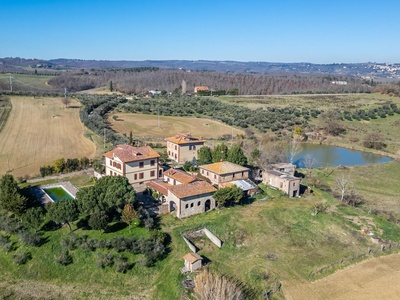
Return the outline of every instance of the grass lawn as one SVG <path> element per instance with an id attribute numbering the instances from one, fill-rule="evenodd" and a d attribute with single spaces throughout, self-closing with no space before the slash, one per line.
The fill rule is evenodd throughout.
<path id="1" fill-rule="evenodd" d="M 36 88 L 36 90 L 43 91 L 52 91 L 59 92 L 62 90 L 51 86 L 46 83 L 55 76 L 36 75 L 16 74 L 6 75 L 8 74 L 0 74 L 0 81 L 9 84 L 10 76 L 12 77 L 13 85 L 13 90 L 16 91 L 30 87 Z"/>

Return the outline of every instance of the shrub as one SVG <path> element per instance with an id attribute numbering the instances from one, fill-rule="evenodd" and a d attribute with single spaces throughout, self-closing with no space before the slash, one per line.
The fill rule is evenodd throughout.
<path id="1" fill-rule="evenodd" d="M 99 244 L 99 241 L 95 238 L 89 238 L 85 237 L 84 239 L 83 237 L 81 244 L 80 243 L 80 248 L 84 250 L 94 251 L 98 248 Z"/>
<path id="2" fill-rule="evenodd" d="M 0 235 L 0 246 L 4 251 L 9 252 L 13 250 L 13 245 L 8 236 Z"/>
<path id="3" fill-rule="evenodd" d="M 23 243 L 29 246 L 32 246 L 37 247 L 41 245 L 42 241 L 42 239 L 40 235 L 36 233 L 29 233 L 31 232 L 24 230 L 26 231 L 21 231 L 19 234 L 19 240 Z"/>
<path id="4" fill-rule="evenodd" d="M 60 243 L 63 249 L 68 250 L 74 250 L 79 242 L 78 243 L 79 238 L 77 235 L 73 234 L 69 234 L 67 237 L 63 238 L 61 238 Z"/>
<path id="5" fill-rule="evenodd" d="M 97 263 L 100 268 L 103 268 L 111 266 L 114 264 L 114 258 L 112 254 L 111 253 L 107 253 L 103 254 L 102 253 L 98 253 L 97 256 Z"/>
<path id="6" fill-rule="evenodd" d="M 65 266 L 71 264 L 73 262 L 73 258 L 72 257 L 69 253 L 68 250 L 63 250 L 60 254 L 60 255 L 55 257 L 55 261 L 59 264 L 63 266 Z"/>
<path id="7" fill-rule="evenodd" d="M 131 264 L 127 258 L 120 256 L 118 256 L 115 260 L 115 268 L 116 272 L 122 273 L 126 273 L 129 269 L 131 269 L 133 265 Z"/>
<path id="8" fill-rule="evenodd" d="M 19 251 L 12 256 L 13 258 L 14 263 L 18 265 L 22 265 L 26 263 L 26 262 L 32 258 L 31 255 L 31 253 L 24 251 Z"/>
<path id="9" fill-rule="evenodd" d="M 96 212 L 91 215 L 88 222 L 90 227 L 93 229 L 98 230 L 103 230 L 107 228 L 108 224 L 108 217 L 103 210 L 99 212 Z"/>

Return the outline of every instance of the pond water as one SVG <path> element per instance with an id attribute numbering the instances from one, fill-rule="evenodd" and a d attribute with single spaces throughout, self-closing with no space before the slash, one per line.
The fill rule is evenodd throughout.
<path id="1" fill-rule="evenodd" d="M 297 167 L 302 168 L 306 167 L 307 163 L 305 159 L 307 155 L 315 160 L 313 167 L 322 167 L 337 166 L 342 165 L 349 166 L 371 164 L 381 163 L 388 162 L 392 161 L 392 158 L 365 152 L 352 150 L 344 148 L 324 145 L 314 144 L 302 144 L 302 151 L 297 155 L 295 157 L 293 162 Z"/>
<path id="2" fill-rule="evenodd" d="M 65 199 L 74 199 L 74 197 L 61 186 L 57 186 L 55 187 L 45 188 L 43 189 L 48 196 L 54 201 L 59 201 Z"/>

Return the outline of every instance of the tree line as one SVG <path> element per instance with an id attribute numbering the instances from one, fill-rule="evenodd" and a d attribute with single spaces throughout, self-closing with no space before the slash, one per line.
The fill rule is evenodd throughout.
<path id="1" fill-rule="evenodd" d="M 211 90 L 216 90 L 233 91 L 237 89 L 238 94 L 243 95 L 295 94 L 300 93 L 336 93 L 371 92 L 371 86 L 356 77 L 316 75 L 312 74 L 296 74 L 274 75 L 258 74 L 228 73 L 204 71 L 195 71 L 187 72 L 183 70 L 174 70 L 151 68 L 139 71 L 133 70 L 123 70 L 119 69 L 109 70 L 99 70 L 66 72 L 49 80 L 49 84 L 61 88 L 67 87 L 71 91 L 77 91 L 99 87 L 109 86 L 109 82 L 112 81 L 114 90 L 125 93 L 132 94 L 141 94 L 151 90 L 156 90 L 174 93 L 182 93 L 182 80 L 186 81 L 187 92 L 194 93 L 194 86 L 203 85 L 207 86 Z M 348 85 L 336 85 L 332 84 L 332 77 L 334 80 L 347 81 Z"/>

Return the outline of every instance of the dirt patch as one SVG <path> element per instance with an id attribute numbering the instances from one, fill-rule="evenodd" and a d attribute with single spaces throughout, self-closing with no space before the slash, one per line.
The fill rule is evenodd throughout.
<path id="1" fill-rule="evenodd" d="M 306 300 L 321 299 L 330 300 L 361 299 L 366 300 L 371 299 L 400 299 L 400 287 L 398 283 L 400 280 L 400 254 L 394 254 L 385 257 L 373 258 L 352 266 L 348 267 L 322 279 L 311 283 L 299 282 L 288 282 L 284 283 L 283 287 L 284 294 L 287 300 Z"/>

